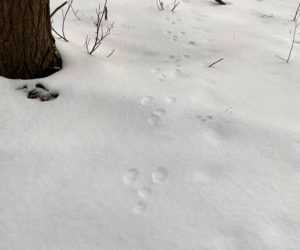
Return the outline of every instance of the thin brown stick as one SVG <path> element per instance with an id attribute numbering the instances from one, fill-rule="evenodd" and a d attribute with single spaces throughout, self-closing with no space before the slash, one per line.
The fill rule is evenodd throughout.
<path id="1" fill-rule="evenodd" d="M 107 1 L 109 0 L 105 0 L 105 2 L 102 11 L 100 6 L 100 4 L 96 10 L 97 19 L 96 26 L 96 34 L 92 48 L 89 47 L 90 41 L 90 39 L 88 35 L 86 38 L 86 42 L 85 40 L 84 46 L 87 52 L 91 55 L 98 49 L 102 42 L 106 37 L 110 35 L 111 29 L 113 29 L 114 25 L 114 23 L 112 23 L 108 26 L 104 28 L 107 29 L 104 31 L 103 25 L 102 23 L 105 18 L 105 16 L 107 12 Z"/>
<path id="2" fill-rule="evenodd" d="M 156 0 L 157 6 L 160 11 L 164 10 L 164 5 L 163 0 Z"/>
<path id="3" fill-rule="evenodd" d="M 178 0 L 174 0 L 174 4 L 172 10 L 172 12 L 174 12 L 176 8 L 176 7 L 181 3 L 176 1 Z"/>
<path id="4" fill-rule="evenodd" d="M 113 55 L 113 54 L 115 51 L 115 49 L 114 49 L 109 53 L 111 54 L 107 55 L 108 58 Z"/>
<path id="5" fill-rule="evenodd" d="M 211 67 L 220 62 L 225 59 L 223 58 L 222 58 L 217 61 L 209 65 L 209 67 Z"/>
<path id="6" fill-rule="evenodd" d="M 296 21 L 297 17 L 300 12 L 300 2 L 299 4 L 296 11 L 295 15 L 293 19 L 293 21 Z"/>
<path id="7" fill-rule="evenodd" d="M 296 35 L 297 29 L 300 24 L 300 23 L 297 22 L 298 19 L 296 17 L 296 21 L 293 23 L 295 24 L 294 29 L 293 38 L 291 46 L 288 57 L 286 62 L 289 63 L 292 52 L 294 47 Z M 299 19 L 299 16 L 298 17 Z"/>
<path id="8" fill-rule="evenodd" d="M 50 18 L 51 18 L 55 15 L 57 11 L 64 7 L 68 2 L 66 1 L 59 6 L 51 13 Z"/>

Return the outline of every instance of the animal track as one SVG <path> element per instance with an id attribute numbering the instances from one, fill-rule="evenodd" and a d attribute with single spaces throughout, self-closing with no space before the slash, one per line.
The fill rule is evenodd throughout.
<path id="1" fill-rule="evenodd" d="M 225 111 L 229 116 L 232 115 L 233 111 L 232 112 L 232 107 L 227 107 L 229 108 L 225 109 Z"/>
<path id="2" fill-rule="evenodd" d="M 168 104 L 171 104 L 176 103 L 177 99 L 174 97 L 166 97 L 165 99 Z"/>
<path id="3" fill-rule="evenodd" d="M 155 68 L 157 69 L 153 69 L 149 72 L 153 74 L 160 71 L 162 69 L 159 68 Z"/>
<path id="4" fill-rule="evenodd" d="M 134 208 L 133 208 L 132 212 L 136 214 L 140 214 L 144 212 L 146 209 L 146 204 L 143 202 L 138 202 Z"/>
<path id="5" fill-rule="evenodd" d="M 153 112 L 153 114 L 159 117 L 160 117 L 166 113 L 167 112 L 163 109 L 157 109 L 157 110 Z"/>
<path id="6" fill-rule="evenodd" d="M 162 167 L 158 167 L 155 171 L 151 172 L 153 173 L 151 174 L 153 183 L 160 183 L 165 181 L 168 175 L 168 170 L 166 168 Z"/>
<path id="7" fill-rule="evenodd" d="M 210 120 L 213 120 L 213 117 L 210 115 L 198 115 L 197 117 L 201 122 L 205 123 Z"/>
<path id="8" fill-rule="evenodd" d="M 167 75 L 163 74 L 161 74 L 158 79 L 158 81 L 164 81 L 167 77 Z"/>
<path id="9" fill-rule="evenodd" d="M 176 75 L 182 72 L 181 71 L 180 69 L 175 69 L 172 73 L 172 75 Z"/>
<path id="10" fill-rule="evenodd" d="M 147 120 L 148 123 L 152 125 L 154 125 L 158 123 L 160 119 L 160 117 L 154 114 L 152 114 Z"/>
<path id="11" fill-rule="evenodd" d="M 144 96 L 146 97 L 142 97 L 140 100 L 141 105 L 145 106 L 150 104 L 151 102 L 152 104 L 153 98 L 152 96 Z"/>
<path id="12" fill-rule="evenodd" d="M 122 179 L 124 184 L 128 185 L 134 183 L 138 177 L 139 173 L 137 169 L 133 168 L 134 169 L 130 169 L 123 175 Z"/>
<path id="13" fill-rule="evenodd" d="M 138 194 L 141 198 L 145 199 L 151 195 L 152 194 L 152 190 L 148 187 L 145 187 L 141 188 L 139 191 L 138 189 Z"/>
<path id="14" fill-rule="evenodd" d="M 158 167 L 156 170 L 151 173 L 152 182 L 155 183 L 161 183 L 165 181 L 168 175 L 168 171 L 166 168 L 162 167 Z M 137 169 L 133 168 L 128 170 L 127 171 L 122 177 L 123 183 L 127 185 L 129 185 L 135 183 L 139 175 L 139 173 Z M 148 199 L 151 194 L 152 194 L 152 190 L 150 187 L 146 186 L 142 186 L 142 187 L 136 190 L 139 198 L 144 200 Z M 146 211 L 147 207 L 147 204 L 143 201 L 138 201 L 134 207 L 132 208 L 132 212 L 136 214 L 140 214 Z M 134 186 L 131 188 L 135 189 Z"/>
<path id="15" fill-rule="evenodd" d="M 195 46 L 196 44 L 196 42 L 194 41 L 189 41 L 188 44 Z"/>

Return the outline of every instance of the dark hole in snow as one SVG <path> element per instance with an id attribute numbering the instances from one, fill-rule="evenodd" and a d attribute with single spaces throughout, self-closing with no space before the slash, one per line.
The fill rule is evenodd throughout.
<path id="1" fill-rule="evenodd" d="M 24 85 L 19 88 L 16 89 L 18 90 L 22 90 L 27 94 L 27 98 L 32 99 L 38 99 L 43 102 L 48 101 L 54 100 L 55 99 L 59 96 L 58 92 L 52 91 L 51 91 L 41 83 L 39 82 L 37 83 L 36 83 L 34 88 L 30 88 L 28 85 Z"/>

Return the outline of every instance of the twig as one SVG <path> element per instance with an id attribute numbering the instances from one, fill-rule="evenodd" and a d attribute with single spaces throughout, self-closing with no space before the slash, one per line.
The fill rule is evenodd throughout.
<path id="1" fill-rule="evenodd" d="M 101 12 L 101 9 L 100 4 L 96 10 L 97 19 L 96 26 L 96 36 L 94 40 L 94 44 L 92 48 L 91 49 L 89 48 L 90 40 L 89 36 L 86 37 L 86 42 L 85 40 L 84 46 L 86 50 L 90 55 L 98 49 L 102 42 L 106 37 L 110 35 L 111 29 L 113 29 L 114 25 L 114 23 L 111 23 L 108 27 L 107 25 L 105 33 L 102 25 L 103 19 L 107 13 L 107 0 L 106 0 L 104 4 L 103 10 Z"/>
<path id="2" fill-rule="evenodd" d="M 300 11 L 300 2 L 295 13 L 295 15 L 293 19 L 293 21 L 296 21 L 298 15 Z"/>
<path id="3" fill-rule="evenodd" d="M 111 55 L 114 55 L 112 54 L 116 51 L 115 50 L 114 48 L 108 56 L 107 55 L 108 59 Z"/>
<path id="4" fill-rule="evenodd" d="M 225 59 L 223 58 L 222 58 L 217 61 L 209 65 L 209 67 L 211 67 L 220 62 Z"/>
<path id="5" fill-rule="evenodd" d="M 176 8 L 176 7 L 181 3 L 176 1 L 178 0 L 174 0 L 174 4 L 172 10 L 172 12 L 174 12 Z"/>
<path id="6" fill-rule="evenodd" d="M 58 10 L 65 6 L 68 2 L 66 1 L 59 6 L 51 13 L 50 18 L 51 18 L 55 15 Z"/>
<path id="7" fill-rule="evenodd" d="M 104 8 L 105 16 L 105 20 L 108 20 L 108 9 L 106 5 Z"/>
<path id="8" fill-rule="evenodd" d="M 298 17 L 294 23 L 295 24 L 294 29 L 293 38 L 291 46 L 288 57 L 286 62 L 289 63 L 292 52 L 294 47 L 296 35 L 297 29 L 300 24 L 300 23 L 297 22 L 299 17 L 298 15 Z"/>
<path id="9" fill-rule="evenodd" d="M 164 5 L 163 0 L 156 0 L 157 6 L 160 11 L 164 10 Z"/>
<path id="10" fill-rule="evenodd" d="M 81 20 L 81 19 L 77 14 L 78 10 L 75 11 L 72 5 L 71 4 L 71 9 L 75 17 L 79 20 Z"/>
<path id="11" fill-rule="evenodd" d="M 70 0 L 69 5 L 68 3 L 68 7 L 65 13 L 64 12 L 63 8 L 62 10 L 62 14 L 63 18 L 62 22 L 62 26 L 61 30 L 62 34 L 60 34 L 55 30 L 53 26 L 51 26 L 52 29 L 56 35 L 58 35 L 59 38 L 65 40 L 63 41 L 69 42 L 67 38 L 66 39 L 65 30 L 65 22 L 70 9 L 72 8 L 73 0 Z M 65 2 L 63 6 L 66 5 Z M 58 8 L 58 11 L 60 8 L 62 7 Z"/>

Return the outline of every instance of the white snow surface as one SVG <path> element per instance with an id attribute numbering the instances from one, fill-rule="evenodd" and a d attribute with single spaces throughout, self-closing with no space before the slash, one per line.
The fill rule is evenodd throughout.
<path id="1" fill-rule="evenodd" d="M 253 250 L 300 250 L 300 56 L 300 37 L 298 33 L 290 64 L 279 58 L 287 58 L 292 38 L 292 19 L 299 1 L 265 0 L 230 0 L 227 6 L 218 6 L 211 0 L 184 0 L 173 14 L 167 5 L 165 11 L 158 11 L 154 0 L 109 0 L 109 22 L 114 21 L 114 29 L 93 56 L 86 54 L 83 45 L 87 34 L 93 37 L 95 30 L 95 16 L 96 0 L 74 0 L 74 9 L 78 11 L 79 21 L 71 12 L 66 23 L 66 35 L 70 42 L 56 41 L 65 63 L 63 70 L 47 78 L 35 80 L 11 80 L 0 77 L 0 250 Z M 60 94 L 58 98 L 49 102 L 27 99 L 25 93 L 15 89 L 25 84 L 34 85 L 38 80 Z M 56 13 L 53 24 L 59 31 L 62 14 Z M 61 0 L 51 0 L 52 10 L 60 4 Z M 225 59 L 209 69 L 208 65 L 221 58 Z M 106 57 L 115 48 L 114 55 Z"/>

